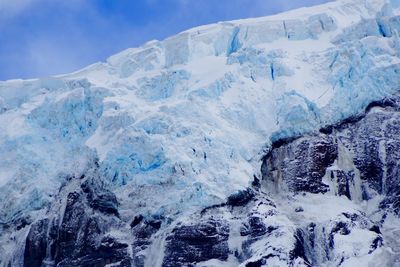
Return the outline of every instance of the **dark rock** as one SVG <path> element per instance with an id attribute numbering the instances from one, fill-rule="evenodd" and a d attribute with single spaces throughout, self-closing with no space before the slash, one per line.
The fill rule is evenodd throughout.
<path id="1" fill-rule="evenodd" d="M 297 136 L 293 137 L 285 138 L 277 140 L 272 143 L 272 148 L 275 149 L 276 149 L 289 144 L 293 142 L 299 138 L 300 138 L 300 136 Z"/>
<path id="2" fill-rule="evenodd" d="M 329 246 L 332 250 L 334 247 L 334 235 L 338 233 L 342 235 L 346 235 L 350 234 L 350 230 L 345 222 L 340 221 L 335 224 L 335 225 L 332 229 L 329 235 Z"/>
<path id="3" fill-rule="evenodd" d="M 267 239 L 274 231 L 279 228 L 275 226 L 267 226 L 263 221 L 263 219 L 260 214 L 249 215 L 247 220 L 240 229 L 240 235 L 248 237 L 242 244 L 242 248 L 243 254 L 236 258 L 242 260 L 252 258 L 253 254 L 252 244 L 258 241 L 263 239 Z M 265 262 L 266 257 L 263 257 L 261 261 L 259 260 L 253 262 L 247 263 L 249 266 L 253 266 L 250 264 L 257 264 L 260 262 Z M 253 265 L 256 266 L 258 265 Z"/>
<path id="4" fill-rule="evenodd" d="M 378 234 L 381 234 L 380 227 L 376 225 L 373 225 L 369 230 L 374 232 Z"/>
<path id="5" fill-rule="evenodd" d="M 218 204 L 207 207 L 203 209 L 200 213 L 202 216 L 206 214 L 209 210 L 211 210 L 227 206 L 227 204 L 225 203 L 220 203 L 222 204 Z"/>
<path id="6" fill-rule="evenodd" d="M 34 224 L 31 228 L 27 237 L 26 242 L 24 256 L 24 267 L 34 267 L 38 266 L 38 267 L 42 266 L 42 263 L 46 256 L 47 244 L 48 243 L 47 236 L 47 231 L 49 223 L 49 219 L 43 219 Z"/>
<path id="7" fill-rule="evenodd" d="M 295 210 L 295 212 L 302 212 L 305 210 L 301 207 L 296 207 Z"/>
<path id="8" fill-rule="evenodd" d="M 295 236 L 294 236 L 296 241 L 293 249 L 290 253 L 290 258 L 292 261 L 298 258 L 302 258 L 306 263 L 309 263 L 305 251 L 305 247 L 304 234 L 301 229 L 297 229 Z"/>
<path id="9" fill-rule="evenodd" d="M 254 191 L 248 188 L 247 190 L 243 190 L 236 193 L 228 197 L 227 202 L 226 204 L 230 206 L 243 206 L 245 205 L 253 199 L 255 195 Z"/>
<path id="10" fill-rule="evenodd" d="M 130 266 L 130 258 L 127 250 L 129 245 L 121 243 L 109 236 L 104 236 L 112 219 L 109 215 L 103 215 L 105 205 L 101 202 L 96 202 L 96 199 L 104 200 L 103 196 L 104 188 L 98 188 L 94 182 L 87 183 L 87 179 L 79 190 L 68 193 L 64 212 L 53 217 L 38 221 L 32 225 L 26 240 L 24 255 L 24 266 L 28 267 L 42 267 L 44 263 L 59 267 L 84 266 L 102 267 L 110 263 L 120 262 L 119 266 Z M 98 206 L 93 203 L 101 203 Z M 65 186 L 63 190 L 67 190 Z"/>
<path id="11" fill-rule="evenodd" d="M 314 223 L 310 223 L 307 230 L 308 230 L 309 241 L 310 243 L 311 248 L 313 248 L 314 250 L 315 244 L 315 239 L 316 237 L 315 232 L 316 224 Z"/>
<path id="12" fill-rule="evenodd" d="M 337 146 L 332 138 L 320 136 L 315 137 L 308 137 L 297 139 L 293 142 L 272 150 L 269 157 L 264 159 L 262 166 L 263 179 L 269 181 L 272 186 L 281 187 L 282 183 L 291 191 L 296 193 L 299 192 L 324 193 L 328 191 L 328 186 L 321 181 L 325 173 L 327 168 L 331 166 L 334 161 L 337 157 Z"/>
<path id="13" fill-rule="evenodd" d="M 383 245 L 383 240 L 382 236 L 377 236 L 379 237 L 376 237 L 373 241 L 371 245 L 370 250 L 368 253 L 370 254 L 375 251 L 375 250 Z"/>
<path id="14" fill-rule="evenodd" d="M 95 177 L 89 177 L 86 181 L 82 183 L 81 188 L 86 194 L 89 204 L 92 208 L 100 211 L 107 214 L 112 214 L 118 216 L 118 206 L 119 204 L 115 195 L 115 194 L 105 188 L 103 184 Z"/>
<path id="15" fill-rule="evenodd" d="M 204 215 L 207 211 L 227 206 L 236 207 L 244 206 L 248 204 L 249 202 L 253 200 L 256 194 L 255 191 L 250 188 L 245 189 L 247 190 L 242 190 L 237 192 L 233 194 L 228 197 L 226 203 L 223 203 L 210 206 L 205 208 L 201 211 L 201 215 Z M 258 179 L 255 177 L 254 175 L 254 179 Z"/>
<path id="16" fill-rule="evenodd" d="M 263 259 L 262 259 L 252 262 L 245 263 L 247 264 L 244 266 L 249 267 L 261 267 L 265 264 L 265 260 Z"/>
<path id="17" fill-rule="evenodd" d="M 14 223 L 13 221 L 13 225 L 15 225 L 15 229 L 18 230 L 20 230 L 31 224 L 32 222 L 31 218 L 29 216 L 18 218 Z"/>
<path id="18" fill-rule="evenodd" d="M 390 107 L 395 109 L 398 110 L 398 105 L 395 100 L 395 99 L 386 98 L 381 100 L 371 102 L 365 109 L 366 113 L 370 112 L 372 108 L 377 107 L 386 108 Z"/>
<path id="19" fill-rule="evenodd" d="M 198 262 L 206 261 L 212 259 L 218 259 L 224 261 L 228 259 L 229 251 L 228 243 L 229 231 L 229 227 L 226 222 L 210 219 L 206 222 L 199 223 L 201 224 L 180 226 L 174 229 L 171 234 L 167 237 L 166 241 L 165 258 L 164 256 L 163 266 L 189 266 Z"/>
<path id="20" fill-rule="evenodd" d="M 142 227 L 141 227 L 135 231 L 135 236 L 139 239 L 149 239 L 153 234 L 157 232 L 161 225 L 161 222 L 149 222 L 151 223 L 145 222 Z"/>
<path id="21" fill-rule="evenodd" d="M 144 218 L 142 215 L 139 215 L 135 216 L 135 217 L 133 221 L 132 221 L 130 225 L 132 229 L 133 228 L 135 227 L 142 222 Z"/>
<path id="22" fill-rule="evenodd" d="M 245 231 L 241 231 L 241 236 L 250 235 L 253 237 L 258 237 L 264 235 L 267 231 L 267 229 L 265 225 L 260 217 L 250 217 L 248 221 L 249 226 L 248 227 Z"/>
<path id="23" fill-rule="evenodd" d="M 319 130 L 320 132 L 321 133 L 327 135 L 332 134 L 333 132 L 334 127 L 330 125 L 325 127 L 324 127 Z"/>
<path id="24" fill-rule="evenodd" d="M 339 156 L 339 147 L 340 149 L 341 157 L 346 159 L 348 166 L 343 169 L 337 166 L 334 170 L 330 170 L 330 177 L 337 193 L 352 200 L 354 192 L 361 192 L 362 200 L 368 200 L 377 193 L 387 196 L 381 204 L 381 208 L 389 208 L 400 215 L 400 102 L 398 98 L 394 98 L 373 102 L 366 108 L 365 113 L 344 120 L 338 124 L 325 127 L 317 134 L 278 141 L 273 144 L 271 150 L 263 159 L 262 170 L 263 178 L 269 187 L 278 190 L 287 189 L 291 192 L 296 193 L 308 192 L 313 193 L 325 193 L 330 189 L 321 179 L 327 174 L 327 170 Z M 352 169 L 347 169 L 353 165 Z"/>
<path id="25" fill-rule="evenodd" d="M 347 224 L 344 222 L 338 221 L 340 222 L 336 223 L 335 227 L 333 227 L 331 232 L 334 233 L 340 233 L 342 235 L 346 235 L 350 234 L 350 230 L 348 228 Z"/>
<path id="26" fill-rule="evenodd" d="M 342 213 L 346 218 L 351 220 L 353 222 L 357 221 L 358 219 L 359 221 L 359 215 L 355 213 Z"/>
<path id="27" fill-rule="evenodd" d="M 145 223 L 147 223 L 147 224 L 157 230 L 159 230 L 161 227 L 162 222 L 158 220 L 151 220 Z"/>
<path id="28" fill-rule="evenodd" d="M 253 238 L 261 237 L 262 236 L 266 234 L 270 234 L 273 231 L 277 229 L 277 228 L 272 226 L 268 226 L 268 227 L 263 223 L 262 218 L 255 216 L 251 216 L 248 220 L 247 224 L 242 227 L 240 231 L 241 236 L 249 236 Z"/>
<path id="29" fill-rule="evenodd" d="M 151 237 L 160 229 L 162 224 L 161 220 L 153 219 L 146 219 L 141 215 L 137 215 L 131 225 L 133 229 L 134 240 L 132 245 L 133 247 L 133 254 L 134 266 L 144 266 L 145 261 L 147 257 L 141 253 L 143 250 L 147 249 L 151 242 Z"/>
<path id="30" fill-rule="evenodd" d="M 337 171 L 336 178 L 337 176 L 338 191 L 338 195 L 340 196 L 344 195 L 345 196 L 349 199 L 351 200 L 350 185 L 350 183 L 354 182 L 354 172 Z"/>
<path id="31" fill-rule="evenodd" d="M 260 180 L 255 174 L 253 177 L 252 186 L 257 189 L 259 189 L 261 186 Z"/>

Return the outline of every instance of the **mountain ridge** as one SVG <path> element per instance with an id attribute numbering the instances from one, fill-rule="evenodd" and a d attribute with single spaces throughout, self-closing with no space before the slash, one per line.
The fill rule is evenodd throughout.
<path id="1" fill-rule="evenodd" d="M 85 257 L 104 266 L 109 262 L 122 262 L 120 266 L 149 266 L 153 265 L 184 266 L 210 260 L 210 265 L 245 265 L 253 262 L 300 266 L 315 263 L 333 266 L 338 262 L 329 258 L 333 248 L 327 248 L 326 257 L 311 254 L 310 243 L 305 242 L 305 230 L 292 220 L 293 215 L 303 223 L 319 222 L 318 227 L 332 228 L 333 234 L 351 231 L 366 231 L 378 222 L 360 213 L 364 206 L 336 196 L 334 186 L 323 194 L 309 195 L 303 198 L 286 191 L 270 196 L 268 179 L 262 167 L 266 155 L 276 142 L 310 134 L 365 112 L 374 101 L 390 98 L 398 93 L 400 81 L 399 1 L 387 0 L 344 0 L 271 17 L 220 23 L 189 30 L 161 41 L 152 41 L 139 48 L 126 50 L 108 59 L 73 73 L 43 79 L 0 82 L 0 151 L 5 159 L 0 164 L 0 256 L 0 266 L 30 266 L 24 259 L 32 258 L 34 267 L 42 261 L 51 266 L 72 266 L 85 264 Z M 341 211 L 316 220 L 314 211 L 298 218 L 281 205 L 294 197 L 310 209 L 313 200 Z M 331 167 L 315 163 L 321 168 L 315 173 L 304 172 L 305 187 L 319 180 L 319 171 L 327 171 Z M 284 245 L 268 237 L 275 229 L 286 237 Z M 203 249 L 201 243 L 216 242 L 216 249 L 209 251 Z M 179 249 L 174 243 L 193 248 L 200 256 Z M 296 172 L 288 171 L 283 180 L 297 181 Z M 265 250 L 252 246 L 263 241 L 272 244 Z M 364 250 L 371 244 L 359 242 L 363 249 L 359 257 L 369 258 Z M 329 236 L 321 235 L 321 244 L 330 245 Z M 370 202 L 372 208 L 383 195 L 377 194 Z M 77 232 L 81 238 L 67 235 L 70 228 Z M 202 214 L 202 210 L 211 211 L 218 219 Z M 372 238 L 383 238 L 378 234 L 365 232 Z M 335 200 L 349 206 L 336 208 Z M 346 254 L 346 261 L 359 260 Z M 271 252 L 271 247 L 281 251 L 278 255 Z M 349 176 L 343 176 L 341 182 L 346 182 Z M 216 233 L 214 238 L 203 233 Z M 151 255 L 160 251 L 167 254 Z"/>

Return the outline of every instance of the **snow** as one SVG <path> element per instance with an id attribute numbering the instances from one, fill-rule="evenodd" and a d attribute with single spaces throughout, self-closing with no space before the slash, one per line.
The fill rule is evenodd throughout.
<path id="1" fill-rule="evenodd" d="M 323 126 L 362 112 L 369 102 L 397 92 L 400 81 L 400 47 L 398 13 L 399 1 L 372 0 L 341 0 L 320 6 L 301 9 L 269 17 L 227 22 L 194 28 L 162 41 L 152 41 L 138 48 L 129 49 L 111 57 L 106 62 L 94 64 L 76 72 L 46 79 L 0 81 L 0 149 L 3 159 L 0 163 L 0 222 L 7 222 L 19 216 L 45 207 L 66 176 L 78 176 L 84 172 L 86 163 L 98 160 L 101 173 L 113 187 L 121 203 L 121 214 L 128 219 L 132 212 L 177 214 L 190 212 L 222 201 L 231 194 L 248 186 L 253 176 L 260 173 L 260 159 L 273 141 L 317 130 Z M 306 210 L 314 204 L 303 200 Z"/>

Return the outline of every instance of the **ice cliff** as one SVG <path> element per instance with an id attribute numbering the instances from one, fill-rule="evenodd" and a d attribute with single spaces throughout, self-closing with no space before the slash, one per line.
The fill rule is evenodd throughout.
<path id="1" fill-rule="evenodd" d="M 74 73 L 35 80 L 13 80 L 0 82 L 0 247 L 0 266 L 196 266 L 368 266 L 400 266 L 397 236 L 400 236 L 398 179 L 400 172 L 398 152 L 400 131 L 398 95 L 400 90 L 400 0 L 340 0 L 319 6 L 296 10 L 268 17 L 225 22 L 194 28 L 162 41 L 152 41 L 138 48 L 129 49 Z"/>

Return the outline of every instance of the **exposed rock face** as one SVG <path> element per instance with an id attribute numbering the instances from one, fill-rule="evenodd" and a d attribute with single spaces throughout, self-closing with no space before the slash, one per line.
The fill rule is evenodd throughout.
<path id="1" fill-rule="evenodd" d="M 278 187 L 285 186 L 289 191 L 298 192 L 324 193 L 328 191 L 328 185 L 324 184 L 322 180 L 327 168 L 333 164 L 338 154 L 338 149 L 334 142 L 333 138 L 328 136 L 319 136 L 317 137 L 305 137 L 294 141 L 286 145 L 283 145 L 274 149 L 265 157 L 262 169 L 264 178 L 273 181 Z"/>
<path id="2" fill-rule="evenodd" d="M 166 254 L 164 258 L 163 266 L 169 267 L 178 266 L 188 266 L 188 265 L 213 259 L 224 261 L 228 260 L 229 252 L 228 242 L 229 232 L 229 226 L 226 221 L 217 221 L 212 219 L 196 225 L 182 226 L 176 228 L 172 231 L 171 235 L 166 238 Z"/>
<path id="3" fill-rule="evenodd" d="M 130 266 L 130 262 L 127 249 L 128 245 L 120 242 L 114 238 L 106 235 L 110 227 L 118 224 L 118 203 L 114 194 L 106 189 L 102 183 L 100 178 L 94 173 L 89 172 L 90 177 L 73 178 L 61 189 L 59 202 L 66 202 L 54 208 L 62 207 L 57 212 L 49 212 L 49 217 L 38 221 L 33 224 L 26 239 L 24 258 L 24 267 L 49 266 L 56 266 L 60 267 L 65 266 L 104 266 L 110 263 L 119 263 L 114 266 Z M 74 190 L 70 191 L 72 187 Z"/>
<path id="4" fill-rule="evenodd" d="M 399 210 L 398 204 L 400 173 L 400 108 L 398 99 L 391 99 L 373 103 L 367 108 L 365 116 L 350 119 L 338 125 L 322 129 L 319 134 L 302 137 L 287 143 L 282 143 L 275 147 L 264 159 L 262 167 L 263 178 L 267 181 L 268 186 L 280 191 L 288 190 L 295 193 L 307 192 L 314 193 L 325 193 L 329 191 L 338 196 L 344 195 L 350 199 L 359 200 L 367 200 L 378 194 L 387 196 L 381 205 L 391 205 L 398 214 Z"/>
<path id="5" fill-rule="evenodd" d="M 387 258 L 387 262 L 395 266 L 397 254 L 389 255 L 384 245 L 397 243 L 386 233 L 385 221 L 391 210 L 399 214 L 400 140 L 400 107 L 396 100 L 371 103 L 364 115 L 324 129 L 320 133 L 278 142 L 264 158 L 262 168 L 263 179 L 261 183 L 256 176 L 251 188 L 236 193 L 227 198 L 226 202 L 206 208 L 202 212 L 175 222 L 164 216 L 149 216 L 139 214 L 128 222 L 121 221 L 117 199 L 98 174 L 96 164 L 79 178 L 69 178 L 60 190 L 58 201 L 48 211 L 49 216 L 33 223 L 26 238 L 24 256 L 24 267 L 47 266 L 124 266 L 219 266 L 223 264 L 230 266 L 269 266 L 273 265 L 294 266 L 338 266 L 342 264 L 350 264 L 353 257 L 367 257 L 372 254 Z M 362 211 L 347 207 L 353 202 L 368 201 L 373 198 L 381 199 L 378 216 L 372 217 Z M 131 229 L 123 234 L 123 242 L 110 233 L 112 229 Z M 32 223 L 27 219 L 20 223 L 22 228 Z M 332 210 L 325 211 L 323 207 L 313 207 L 321 204 Z M 306 199 L 314 199 L 308 205 Z"/>
<path id="6" fill-rule="evenodd" d="M 133 266 L 144 266 L 146 261 L 146 251 L 152 243 L 151 239 L 153 235 L 157 233 L 161 226 L 162 221 L 156 218 L 145 219 L 142 215 L 137 215 L 129 226 L 133 229 L 133 238 L 132 236 L 133 242 L 132 246 L 133 258 Z M 156 252 L 162 254 L 162 251 Z"/>

